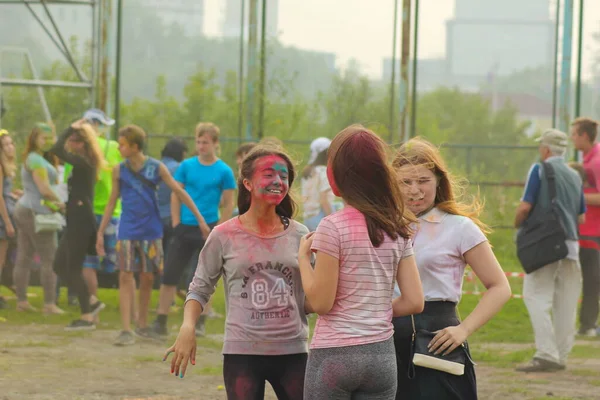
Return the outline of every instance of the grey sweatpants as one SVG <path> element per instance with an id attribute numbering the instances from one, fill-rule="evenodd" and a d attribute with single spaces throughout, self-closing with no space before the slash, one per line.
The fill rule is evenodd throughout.
<path id="1" fill-rule="evenodd" d="M 27 301 L 27 288 L 29 284 L 30 273 L 33 262 L 33 257 L 36 252 L 39 256 L 41 261 L 40 274 L 41 281 L 44 291 L 44 304 L 49 305 L 55 303 L 56 295 L 56 276 L 52 268 L 52 266 L 57 246 L 56 232 L 35 232 L 35 213 L 30 209 L 18 205 L 15 209 L 14 216 L 17 227 L 17 253 L 13 275 L 18 301 L 23 302 Z"/>
<path id="2" fill-rule="evenodd" d="M 318 349 L 312 349 L 309 354 L 305 377 L 304 394 L 304 400 L 395 400 L 397 385 L 397 370 L 393 337 L 383 342 L 364 345 Z"/>

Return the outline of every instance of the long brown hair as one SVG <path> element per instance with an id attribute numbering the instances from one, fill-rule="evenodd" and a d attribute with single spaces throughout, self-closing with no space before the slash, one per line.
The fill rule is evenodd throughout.
<path id="1" fill-rule="evenodd" d="M 52 125 L 43 123 L 37 123 L 34 127 L 28 137 L 25 146 L 23 153 L 23 162 L 26 162 L 28 155 L 33 152 L 37 152 L 42 149 L 39 149 L 36 142 L 41 135 L 46 134 L 54 134 L 54 129 Z M 42 153 L 44 159 L 45 159 L 52 165 L 56 168 L 59 164 L 58 158 L 51 152 L 46 151 Z"/>
<path id="2" fill-rule="evenodd" d="M 379 247 L 385 239 L 384 233 L 395 241 L 398 237 L 409 238 L 411 234 L 409 224 L 416 221 L 413 215 L 405 209 L 402 193 L 397 183 L 397 174 L 389 165 L 387 157 L 387 145 L 374 133 L 361 125 L 352 125 L 338 133 L 330 145 L 328 161 L 337 190 L 346 203 L 361 212 L 365 218 L 372 246 Z"/>
<path id="3" fill-rule="evenodd" d="M 243 179 L 251 179 L 255 170 L 255 161 L 266 156 L 276 156 L 280 157 L 286 162 L 288 170 L 288 180 L 290 189 L 282 201 L 276 208 L 277 214 L 289 218 L 293 218 L 297 210 L 297 204 L 292 196 L 291 189 L 295 176 L 295 172 L 294 165 L 289 157 L 282 148 L 269 144 L 259 144 L 252 149 L 244 158 L 240 170 L 240 175 L 238 179 L 238 196 L 237 203 L 240 216 L 249 210 L 251 202 L 251 194 L 246 188 L 243 183 Z"/>
<path id="4" fill-rule="evenodd" d="M 9 131 L 1 130 L 0 131 L 3 134 L 0 134 L 0 167 L 2 171 L 3 176 L 8 177 L 14 177 L 16 173 L 17 167 L 16 159 L 16 155 L 11 159 L 7 158 L 4 152 L 4 147 L 5 139 L 8 138 L 12 140 L 12 138 L 8 132 Z M 13 144 L 14 147 L 14 141 Z"/>
<path id="5" fill-rule="evenodd" d="M 108 168 L 107 167 L 103 152 L 98 142 L 96 133 L 90 124 L 84 123 L 86 124 L 82 124 L 81 129 L 75 130 L 74 135 L 84 143 L 84 157 L 96 171 L 98 178 L 102 169 Z"/>
<path id="6" fill-rule="evenodd" d="M 431 143 L 424 139 L 418 137 L 410 140 L 403 144 L 399 149 L 393 161 L 393 166 L 396 170 L 405 165 L 423 166 L 431 170 L 436 177 L 438 185 L 434 202 L 434 206 L 443 211 L 450 214 L 464 216 L 469 218 L 486 234 L 490 232 L 490 228 L 479 219 L 483 206 L 476 195 L 470 203 L 461 202 L 457 200 L 458 196 L 455 194 L 463 192 L 463 186 L 457 178 L 454 178 L 448 169 L 438 149 Z"/>

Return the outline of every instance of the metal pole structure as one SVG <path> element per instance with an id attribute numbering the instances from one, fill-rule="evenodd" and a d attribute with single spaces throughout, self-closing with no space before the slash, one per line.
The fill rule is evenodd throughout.
<path id="1" fill-rule="evenodd" d="M 559 30 L 560 12 L 560 8 L 561 0 L 556 0 L 555 28 L 554 48 L 553 69 L 553 83 L 552 116 L 552 128 L 556 127 L 557 95 L 558 55 Z"/>
<path id="2" fill-rule="evenodd" d="M 395 104 L 396 68 L 397 46 L 397 36 L 398 14 L 398 0 L 394 0 L 393 34 L 392 54 L 391 67 L 390 95 L 389 112 L 389 140 L 390 145 L 393 141 L 395 130 Z"/>
<path id="3" fill-rule="evenodd" d="M 50 80 L 27 79 L 11 78 L 0 78 L 0 84 L 6 86 L 17 86 L 40 87 L 55 87 L 70 88 L 74 88 L 91 89 L 92 84 L 88 82 L 73 82 Z"/>
<path id="4" fill-rule="evenodd" d="M 258 137 L 262 138 L 264 134 L 264 120 L 265 98 L 265 89 L 266 51 L 266 22 L 267 4 L 267 0 L 262 0 L 261 27 L 260 56 L 260 65 L 259 88 L 259 106 L 258 129 Z"/>
<path id="5" fill-rule="evenodd" d="M 243 107 L 244 103 L 243 96 L 244 91 L 243 87 L 244 81 L 244 55 L 245 33 L 245 0 L 241 0 L 241 9 L 240 32 L 239 66 L 238 79 L 238 100 L 239 104 L 238 115 L 238 127 L 239 145 L 242 141 L 243 131 Z"/>
<path id="6" fill-rule="evenodd" d="M 580 0 L 579 13 L 579 20 L 578 43 L 578 56 L 577 65 L 575 103 L 575 117 L 579 117 L 581 110 L 581 90 L 582 82 L 581 84 L 582 65 L 583 43 L 583 26 L 584 0 Z"/>
<path id="7" fill-rule="evenodd" d="M 561 85 L 560 83 L 559 104 L 559 129 L 565 132 L 569 131 L 568 130 L 570 119 L 569 111 L 570 107 L 570 97 L 572 53 L 573 10 L 573 0 L 565 0 L 564 7 L 563 39 L 562 48 Z"/>
<path id="8" fill-rule="evenodd" d="M 98 83 L 97 87 L 98 99 L 97 107 L 106 112 L 108 109 L 110 86 L 109 65 L 111 56 L 110 51 L 110 43 L 109 36 L 112 14 L 112 0 L 101 0 L 101 6 L 100 10 L 101 14 L 99 40 L 100 38 L 100 47 L 99 60 L 100 66 Z"/>
<path id="9" fill-rule="evenodd" d="M 402 34 L 401 59 L 400 76 L 401 74 L 399 103 L 400 111 L 400 142 L 408 140 L 408 133 L 406 129 L 406 124 L 408 97 L 408 68 L 410 53 L 410 36 L 411 30 L 410 26 L 411 22 L 411 0 L 403 0 L 402 19 Z"/>
<path id="10" fill-rule="evenodd" d="M 412 103 L 411 112 L 410 137 L 415 137 L 416 133 L 417 100 L 417 88 L 418 82 L 417 78 L 418 74 L 418 48 L 419 14 L 419 0 L 415 0 L 414 34 L 413 51 L 412 78 L 412 96 L 411 105 Z"/>
<path id="11" fill-rule="evenodd" d="M 54 44 L 61 53 L 66 58 L 69 63 L 70 61 L 69 57 L 60 43 L 56 40 L 54 36 L 46 26 L 41 19 L 33 9 L 29 3 L 25 3 L 26 8 L 28 9 L 34 18 L 47 35 L 48 37 Z"/>
<path id="12" fill-rule="evenodd" d="M 255 69 L 256 61 L 257 29 L 257 14 L 258 0 L 249 0 L 249 27 L 248 48 L 247 71 L 247 86 L 246 127 L 246 140 L 252 140 L 253 136 L 254 104 L 254 89 L 256 73 Z"/>
<path id="13" fill-rule="evenodd" d="M 55 31 L 59 40 L 63 47 L 68 61 L 70 62 L 78 77 L 82 81 L 86 81 L 87 77 L 84 74 L 78 67 L 75 60 L 72 55 L 58 27 L 55 22 L 53 17 L 46 3 L 47 0 L 41 0 L 41 3 L 49 20 Z"/>
<path id="14" fill-rule="evenodd" d="M 91 4 L 92 23 L 91 32 L 91 45 L 90 49 L 91 57 L 91 77 L 92 87 L 90 91 L 90 103 L 91 107 L 95 107 L 96 103 L 96 84 L 97 80 L 96 61 L 96 52 L 97 44 L 96 40 L 97 36 L 97 1 L 95 0 Z"/>
<path id="15" fill-rule="evenodd" d="M 44 91 L 42 87 L 38 86 L 37 88 L 38 96 L 40 100 L 46 121 L 50 121 L 52 120 L 50 111 L 47 103 L 45 97 Z M 36 69 L 33 62 L 30 51 L 27 49 L 24 53 L 26 59 L 27 59 L 29 67 L 31 71 L 33 78 L 37 80 L 39 77 Z"/>
<path id="16" fill-rule="evenodd" d="M 120 103 L 121 81 L 121 70 L 122 48 L 122 18 L 123 0 L 117 0 L 117 22 L 116 45 L 116 60 L 115 83 L 115 94 L 114 115 L 115 123 L 113 129 L 113 133 L 116 138 L 120 122 Z"/>

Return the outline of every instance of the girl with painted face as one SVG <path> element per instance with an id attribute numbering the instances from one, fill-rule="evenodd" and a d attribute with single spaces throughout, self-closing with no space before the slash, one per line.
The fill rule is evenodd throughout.
<path id="1" fill-rule="evenodd" d="M 481 207 L 477 202 L 466 204 L 458 201 L 453 189 L 455 185 L 438 150 L 430 142 L 417 138 L 402 145 L 396 155 L 393 164 L 399 175 L 399 185 L 402 189 L 406 206 L 418 217 L 419 223 L 414 229 L 413 244 L 425 298 L 425 307 L 422 313 L 414 316 L 416 330 L 425 330 L 436 333 L 429 345 L 429 352 L 436 354 L 447 354 L 461 346 L 469 336 L 499 312 L 511 295 L 510 287 L 485 235 L 487 228 L 478 218 Z M 394 318 L 394 336 L 397 359 L 398 385 L 397 399 L 473 400 L 477 398 L 475 375 L 472 363 L 467 359 L 463 375 L 455 375 L 429 368 L 411 366 L 411 347 L 413 328 L 411 317 Z M 487 289 L 476 308 L 461 323 L 456 312 L 456 307 L 461 297 L 464 270 L 468 263 Z M 414 378 L 409 380 L 409 367 L 414 374 Z M 399 293 L 405 294 L 401 286 Z"/>
<path id="2" fill-rule="evenodd" d="M 329 181 L 334 194 L 342 198 L 347 205 L 344 209 L 322 219 L 315 233 L 304 237 L 299 250 L 299 262 L 303 285 L 310 307 L 319 315 L 312 340 L 305 381 L 305 400 L 362 398 L 367 399 L 393 399 L 396 392 L 396 363 L 394 353 L 392 315 L 402 316 L 420 312 L 423 306 L 423 296 L 410 242 L 409 215 L 405 213 L 402 195 L 396 181 L 396 174 L 387 163 L 386 144 L 375 134 L 358 124 L 345 129 L 335 137 L 329 149 L 327 169 Z M 402 288 L 402 296 L 392 304 L 394 281 Z M 316 262 L 313 270 L 311 263 L 312 252 L 316 252 Z"/>
<path id="3" fill-rule="evenodd" d="M 298 268 L 298 249 L 302 236 L 308 233 L 307 228 L 292 219 L 297 207 L 289 191 L 295 177 L 294 167 L 288 156 L 277 147 L 258 145 L 244 158 L 240 169 L 238 203 L 240 215 L 214 228 L 200 254 L 197 269 L 189 290 L 184 310 L 184 320 L 175 344 L 166 352 L 174 354 L 171 364 L 171 372 L 183 378 L 189 361 L 194 366 L 196 359 L 196 340 L 194 326 L 213 293 L 218 280 L 223 275 L 227 305 L 223 353 L 224 357 L 223 371 L 228 400 L 255 400 L 264 398 L 265 381 L 269 381 L 279 399 L 303 399 L 304 374 L 307 357 L 308 329 L 304 296 Z"/>

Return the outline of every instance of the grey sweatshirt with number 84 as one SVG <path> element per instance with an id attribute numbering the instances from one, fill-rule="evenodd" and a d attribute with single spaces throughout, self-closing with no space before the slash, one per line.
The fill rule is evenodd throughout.
<path id="1" fill-rule="evenodd" d="M 302 286 L 297 257 L 301 237 L 308 233 L 308 228 L 291 219 L 289 227 L 279 234 L 267 238 L 259 236 L 245 229 L 236 217 L 213 229 L 200 254 L 196 272 L 188 293 L 186 302 L 192 300 L 198 301 L 204 308 L 214 291 L 219 278 L 223 275 L 226 304 L 226 321 L 223 354 L 269 355 L 280 355 L 304 353 L 308 352 L 308 325 L 304 309 L 305 295 Z"/>

